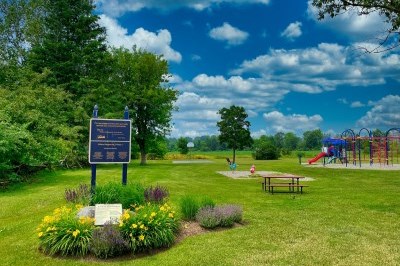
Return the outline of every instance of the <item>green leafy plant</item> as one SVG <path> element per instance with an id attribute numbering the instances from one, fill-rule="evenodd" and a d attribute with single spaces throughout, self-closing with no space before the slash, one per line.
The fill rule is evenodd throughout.
<path id="1" fill-rule="evenodd" d="M 80 256 L 86 255 L 89 251 L 89 245 L 94 227 L 94 219 L 89 217 L 84 217 L 76 218 L 77 211 L 83 206 L 79 205 L 72 207 L 65 206 L 54 210 L 53 214 L 49 216 L 45 216 L 41 223 L 37 229 L 40 242 L 40 248 L 46 253 L 50 255 L 59 254 L 63 256 L 69 255 Z"/>
<path id="2" fill-rule="evenodd" d="M 90 244 L 90 252 L 99 258 L 105 259 L 115 257 L 123 254 L 129 252 L 129 244 L 123 237 L 121 233 L 116 226 L 108 223 L 107 223 L 102 227 L 96 228 L 93 232 Z"/>
<path id="3" fill-rule="evenodd" d="M 134 210 L 125 210 L 120 219 L 119 229 L 120 229 L 125 239 L 127 239 L 133 252 L 147 251 L 154 248 L 167 247 L 171 246 L 175 239 L 175 235 L 178 231 L 179 223 L 175 216 L 175 211 L 167 204 L 160 205 L 147 203 L 149 204 L 137 206 Z"/>
<path id="4" fill-rule="evenodd" d="M 116 203 L 121 203 L 124 209 L 128 209 L 131 205 L 144 204 L 144 189 L 142 185 L 138 183 L 130 183 L 124 186 L 119 183 L 111 182 L 101 186 L 97 186 L 94 194 L 91 199 L 91 205 L 99 204 Z"/>

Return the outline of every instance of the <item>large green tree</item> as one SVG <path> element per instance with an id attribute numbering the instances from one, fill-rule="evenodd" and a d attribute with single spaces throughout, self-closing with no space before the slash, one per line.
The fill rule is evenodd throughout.
<path id="1" fill-rule="evenodd" d="M 42 80 L 46 76 L 33 73 L 25 73 L 18 83 L 10 87 L 0 86 L 0 179 L 10 180 L 14 181 L 31 173 L 39 169 L 51 167 L 59 164 L 60 159 L 68 155 L 76 143 L 77 131 L 75 127 L 71 127 L 68 123 L 68 113 L 73 110 L 72 102 L 69 94 L 61 90 L 54 89 L 42 84 Z"/>
<path id="2" fill-rule="evenodd" d="M 233 163 L 235 163 L 236 155 L 236 150 L 241 149 L 245 147 L 251 146 L 253 141 L 250 134 L 250 122 L 246 120 L 248 116 L 244 108 L 244 107 L 232 105 L 230 108 L 223 108 L 218 111 L 218 113 L 221 117 L 221 121 L 217 122 L 218 127 L 220 132 L 219 138 L 220 142 L 228 144 L 226 145 L 233 150 Z"/>
<path id="3" fill-rule="evenodd" d="M 323 19 L 327 15 L 331 17 L 334 17 L 344 12 L 351 11 L 356 11 L 360 15 L 368 15 L 372 13 L 377 12 L 386 18 L 386 22 L 391 25 L 388 30 L 388 35 L 382 40 L 382 44 L 386 42 L 391 34 L 395 34 L 400 36 L 400 0 L 313 0 L 312 2 L 313 6 L 317 7 L 318 11 L 319 19 Z M 397 39 L 398 43 L 394 46 L 400 46 L 400 38 Z M 380 51 L 379 49 L 374 51 Z"/>
<path id="4" fill-rule="evenodd" d="M 188 146 L 187 148 L 188 140 L 185 138 L 181 137 L 177 140 L 177 144 L 176 144 L 178 149 L 181 154 L 188 154 L 189 150 Z"/>
<path id="5" fill-rule="evenodd" d="M 40 39 L 43 32 L 44 4 L 44 0 L 37 0 L 33 1 L 29 0 L 0 0 L 0 61 L 3 65 L 5 63 L 8 65 L 20 65 L 25 61 L 27 53 L 31 45 L 36 44 Z"/>
<path id="6" fill-rule="evenodd" d="M 102 93 L 104 97 L 101 100 L 111 113 L 119 111 L 125 106 L 129 107 L 133 130 L 133 136 L 139 147 L 141 158 L 141 164 L 146 164 L 146 155 L 149 150 L 149 145 L 155 141 L 160 137 L 164 137 L 170 132 L 171 128 L 172 111 L 174 110 L 174 102 L 177 100 L 178 92 L 167 85 L 169 76 L 168 63 L 163 57 L 136 48 L 132 51 L 121 48 L 112 50 L 112 67 L 113 71 L 108 80 L 108 86 L 104 87 Z"/>
<path id="7" fill-rule="evenodd" d="M 303 148 L 307 150 L 313 150 L 321 148 L 322 144 L 323 134 L 321 130 L 319 129 L 314 129 L 316 130 L 306 131 L 303 134 Z"/>
<path id="8" fill-rule="evenodd" d="M 52 70 L 46 81 L 48 85 L 56 86 L 60 85 L 67 91 L 71 93 L 77 99 L 88 93 L 91 88 L 98 86 L 98 80 L 102 77 L 107 66 L 103 61 L 107 50 L 105 42 L 105 29 L 99 26 L 98 22 L 99 18 L 94 12 L 95 7 L 92 0 L 46 0 L 44 24 L 45 31 L 40 42 L 34 44 L 31 49 L 28 62 L 33 70 L 40 73 L 46 68 Z"/>

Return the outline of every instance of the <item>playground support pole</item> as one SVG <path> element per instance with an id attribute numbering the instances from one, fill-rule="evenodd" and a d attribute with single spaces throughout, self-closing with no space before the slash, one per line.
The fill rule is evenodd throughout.
<path id="1" fill-rule="evenodd" d="M 91 194 L 93 195 L 95 191 L 96 183 L 96 164 L 91 163 Z M 97 103 L 94 107 L 93 112 L 93 118 L 98 118 L 98 108 Z"/>
<path id="2" fill-rule="evenodd" d="M 127 172 L 128 164 L 124 163 L 123 165 L 122 163 L 122 185 L 126 185 L 127 183 Z M 124 119 L 129 119 L 129 111 L 128 106 L 126 106 L 124 112 Z"/>

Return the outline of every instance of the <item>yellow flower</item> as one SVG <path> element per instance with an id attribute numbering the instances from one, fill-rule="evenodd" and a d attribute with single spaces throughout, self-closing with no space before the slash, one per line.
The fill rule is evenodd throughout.
<path id="1" fill-rule="evenodd" d="M 139 238 L 140 241 L 143 241 L 145 237 L 143 236 L 145 235 L 140 235 Z"/>
<path id="2" fill-rule="evenodd" d="M 132 228 L 134 229 L 138 227 L 138 225 L 136 224 L 132 224 L 131 227 Z"/>
<path id="3" fill-rule="evenodd" d="M 119 227 L 122 227 L 124 224 L 122 220 L 120 220 L 119 223 Z"/>
<path id="4" fill-rule="evenodd" d="M 157 213 L 153 212 L 151 213 L 151 217 L 153 217 L 157 215 L 155 214 Z"/>
<path id="5" fill-rule="evenodd" d="M 95 219 L 88 216 L 83 216 L 79 218 L 79 222 L 82 224 L 90 224 L 94 223 Z"/>
<path id="6" fill-rule="evenodd" d="M 43 220 L 43 224 L 44 223 L 48 224 L 54 222 L 54 220 L 55 220 L 53 216 L 45 216 Z"/>
<path id="7" fill-rule="evenodd" d="M 79 210 L 84 207 L 83 206 L 82 204 L 76 204 L 75 207 L 78 211 Z"/>
<path id="8" fill-rule="evenodd" d="M 165 211 L 165 207 L 163 206 L 161 206 L 160 209 L 161 211 Z"/>
<path id="9" fill-rule="evenodd" d="M 130 215 L 128 211 L 124 211 L 123 216 L 122 214 L 122 219 L 127 220 L 130 218 Z"/>
<path id="10" fill-rule="evenodd" d="M 38 235 L 39 238 L 43 236 L 44 233 L 43 232 L 39 232 Z"/>
<path id="11" fill-rule="evenodd" d="M 168 216 L 170 217 L 168 218 L 173 218 L 174 216 L 175 215 L 171 212 L 171 214 L 170 212 Z"/>
<path id="12" fill-rule="evenodd" d="M 80 232 L 77 228 L 76 230 L 72 232 L 72 234 L 76 239 L 77 236 Z"/>
<path id="13" fill-rule="evenodd" d="M 140 229 L 144 229 L 145 227 L 142 223 L 140 226 Z"/>

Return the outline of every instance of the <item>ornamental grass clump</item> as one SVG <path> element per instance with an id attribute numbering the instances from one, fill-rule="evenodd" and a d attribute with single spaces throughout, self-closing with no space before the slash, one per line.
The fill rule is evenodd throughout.
<path id="1" fill-rule="evenodd" d="M 144 195 L 146 202 L 150 202 L 160 204 L 164 203 L 169 195 L 168 189 L 159 185 L 154 186 L 156 187 L 149 186 L 151 187 L 146 188 L 144 192 Z"/>
<path id="2" fill-rule="evenodd" d="M 186 220 L 190 221 L 191 220 L 195 220 L 196 216 L 197 213 L 200 208 L 200 206 L 197 200 L 194 196 L 190 195 L 185 195 L 187 196 L 182 197 L 180 201 L 180 209 L 182 216 L 183 219 Z"/>
<path id="3" fill-rule="evenodd" d="M 84 216 L 77 219 L 77 213 L 82 206 L 80 205 L 76 205 L 72 207 L 65 206 L 60 208 L 55 209 L 52 215 L 45 216 L 41 223 L 37 229 L 40 243 L 39 246 L 46 254 L 53 255 L 58 254 L 64 256 L 68 255 L 81 256 L 86 255 L 89 251 L 89 245 L 94 227 L 94 219 L 89 217 Z"/>
<path id="4" fill-rule="evenodd" d="M 89 248 L 90 248 L 90 252 L 99 258 L 104 259 L 116 257 L 122 255 L 126 253 L 130 250 L 128 241 L 124 239 L 121 233 L 116 226 L 109 223 L 106 223 L 103 227 L 99 227 L 94 230 L 91 240 Z"/>
<path id="5" fill-rule="evenodd" d="M 137 206 L 134 210 L 125 210 L 120 219 L 119 227 L 125 239 L 127 239 L 133 252 L 141 252 L 150 250 L 155 248 L 168 247 L 174 243 L 176 234 L 179 228 L 179 222 L 175 215 L 175 211 L 167 204 L 160 205 L 147 203 L 149 204 Z"/>

